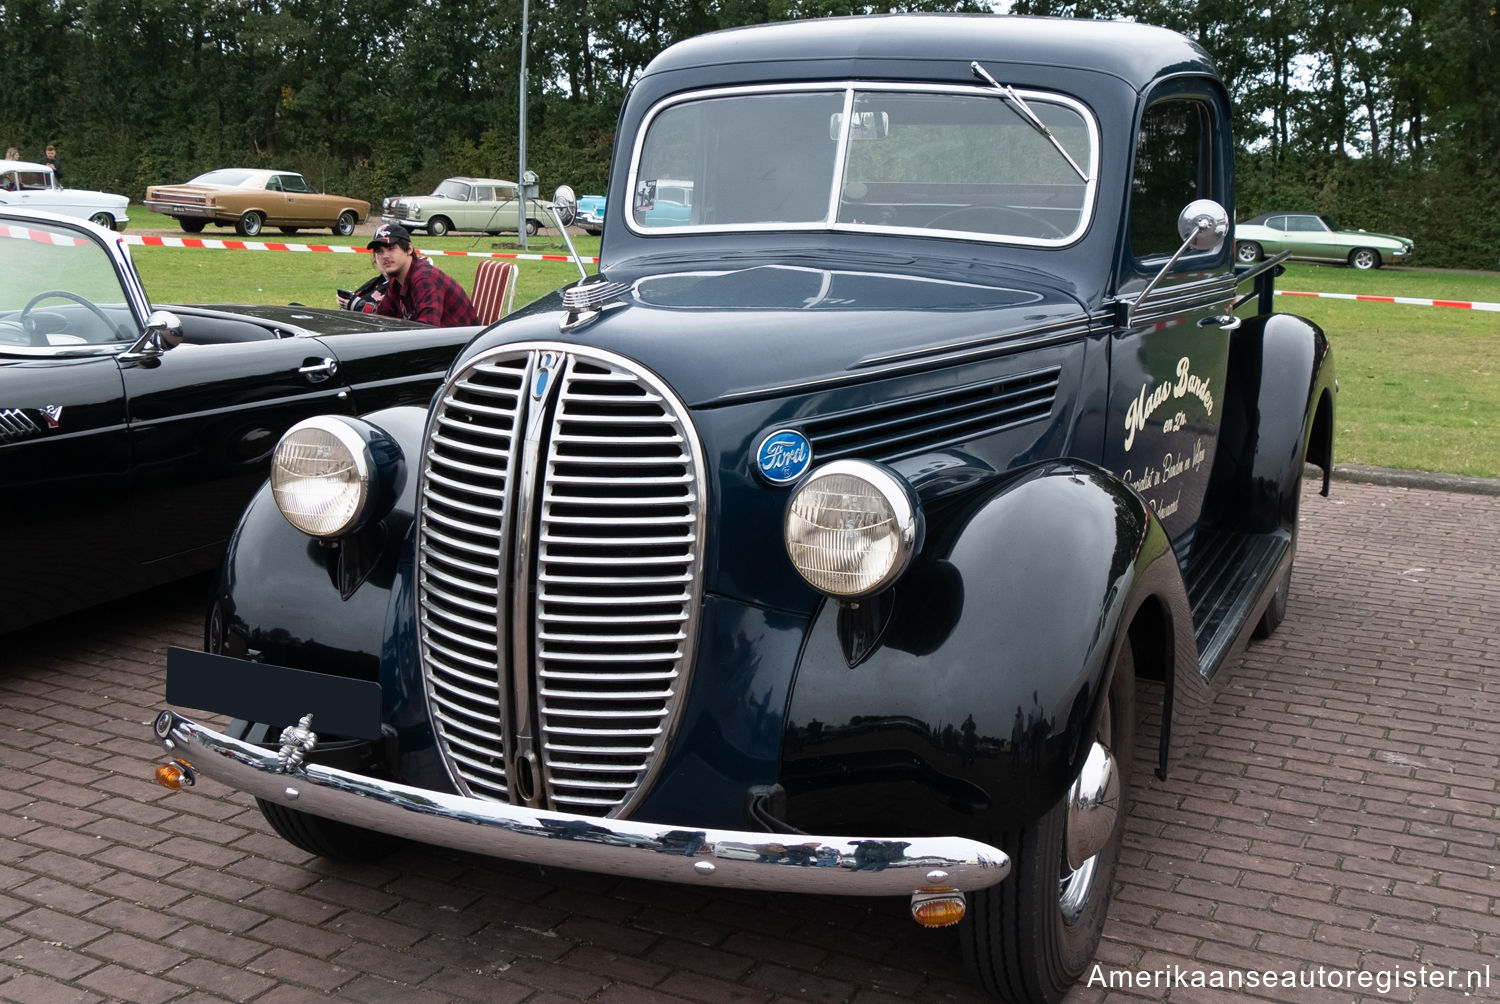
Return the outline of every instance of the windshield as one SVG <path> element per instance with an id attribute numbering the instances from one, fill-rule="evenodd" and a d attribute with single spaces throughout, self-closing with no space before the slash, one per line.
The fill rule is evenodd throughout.
<path id="1" fill-rule="evenodd" d="M 1082 179 L 1069 157 L 1093 180 L 1097 170 L 1097 128 L 1081 104 L 1057 94 L 1017 91 L 1066 152 L 1067 157 L 994 89 L 850 86 L 696 93 L 656 108 L 643 129 L 631 173 L 631 229 L 650 234 L 723 230 L 822 229 L 937 234 L 1008 243 L 1059 245 L 1075 240 L 1086 229 L 1096 181 Z"/>
<path id="2" fill-rule="evenodd" d="M 78 230 L 58 225 L 36 221 L 0 226 L 0 272 L 9 278 L 0 288 L 0 354 L 11 354 L 13 349 L 40 350 L 86 346 L 114 346 L 131 341 L 139 333 L 123 287 L 105 248 Z"/>
<path id="3" fill-rule="evenodd" d="M 470 192 L 470 184 L 452 179 L 447 179 L 440 183 L 431 194 L 432 197 L 446 198 L 456 201 L 468 201 Z"/>

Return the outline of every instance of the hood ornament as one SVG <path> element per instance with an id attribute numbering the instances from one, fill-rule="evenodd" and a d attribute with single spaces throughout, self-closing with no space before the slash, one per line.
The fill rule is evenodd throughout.
<path id="1" fill-rule="evenodd" d="M 591 321 L 607 308 L 624 304 L 623 296 L 631 288 L 629 283 L 610 281 L 597 281 L 574 285 L 563 291 L 563 305 L 567 313 L 560 325 L 560 331 L 567 332 Z"/>

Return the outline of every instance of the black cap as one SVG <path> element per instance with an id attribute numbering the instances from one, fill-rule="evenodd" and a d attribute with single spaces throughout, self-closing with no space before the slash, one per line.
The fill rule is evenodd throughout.
<path id="1" fill-rule="evenodd" d="M 400 224 L 384 224 L 377 229 L 367 245 L 367 249 L 373 249 L 378 245 L 396 244 L 405 247 L 409 247 L 411 243 L 410 233 Z"/>

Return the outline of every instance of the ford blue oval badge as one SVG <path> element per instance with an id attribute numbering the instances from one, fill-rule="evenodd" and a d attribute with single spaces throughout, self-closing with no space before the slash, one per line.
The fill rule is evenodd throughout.
<path id="1" fill-rule="evenodd" d="M 758 472 L 764 479 L 773 484 L 788 484 L 800 478 L 812 464 L 812 447 L 807 438 L 797 430 L 783 429 L 768 434 L 761 441 L 756 454 L 756 464 Z"/>

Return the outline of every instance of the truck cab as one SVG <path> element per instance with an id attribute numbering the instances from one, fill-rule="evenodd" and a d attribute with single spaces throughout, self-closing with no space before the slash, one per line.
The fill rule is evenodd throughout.
<path id="1" fill-rule="evenodd" d="M 620 111 L 598 270 L 484 331 L 456 361 L 432 407 L 308 421 L 281 440 L 276 475 L 246 512 L 216 588 L 203 651 L 169 655 L 168 702 L 234 717 L 226 732 L 169 709 L 157 721 L 169 783 L 213 775 L 255 796 L 274 829 L 301 848 L 338 857 L 372 853 L 383 837 L 421 840 L 517 859 L 681 882 L 908 899 L 918 924 L 957 926 L 974 977 L 1001 1000 L 1059 1000 L 1094 959 L 1121 844 L 1139 715 L 1163 721 L 1151 759 L 1162 776 L 1189 745 L 1218 668 L 1255 633 L 1275 630 L 1286 610 L 1306 463 L 1330 473 L 1335 385 L 1328 340 L 1313 323 L 1271 311 L 1276 259 L 1235 265 L 1230 102 L 1210 57 L 1181 35 L 1144 25 L 997 16 L 891 15 L 806 21 L 716 32 L 666 49 L 643 73 Z M 1160 680 L 1147 708 L 1136 679 Z"/>

